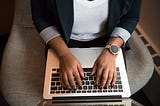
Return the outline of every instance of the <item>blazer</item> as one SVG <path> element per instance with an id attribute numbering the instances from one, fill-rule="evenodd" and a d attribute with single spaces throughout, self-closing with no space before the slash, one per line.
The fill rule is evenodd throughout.
<path id="1" fill-rule="evenodd" d="M 33 23 L 36 27 L 39 33 L 40 32 L 47 27 L 52 26 L 56 26 L 56 27 L 61 35 L 65 42 L 68 43 L 70 38 L 73 24 L 74 20 L 73 0 L 31 0 L 31 7 Z M 130 33 L 132 33 L 136 26 L 139 20 L 140 13 L 140 9 L 142 0 L 110 0 L 109 5 L 109 13 L 106 31 L 107 29 L 107 35 L 110 35 L 116 26 L 117 27 L 121 27 L 125 29 Z"/>

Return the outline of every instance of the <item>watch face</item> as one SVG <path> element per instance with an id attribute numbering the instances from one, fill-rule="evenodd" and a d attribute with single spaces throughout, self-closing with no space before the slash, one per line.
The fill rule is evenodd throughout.
<path id="1" fill-rule="evenodd" d="M 117 46 L 115 45 L 111 45 L 110 49 L 111 51 L 112 52 L 116 54 L 117 54 L 119 50 Z"/>

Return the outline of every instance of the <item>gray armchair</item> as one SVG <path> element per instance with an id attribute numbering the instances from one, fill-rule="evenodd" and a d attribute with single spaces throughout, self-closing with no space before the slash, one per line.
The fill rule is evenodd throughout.
<path id="1" fill-rule="evenodd" d="M 30 0 L 15 0 L 15 13 L 14 20 L 11 31 L 10 36 L 5 49 L 2 62 L 0 78 L 1 78 L 1 90 L 4 97 L 11 106 L 35 106 L 40 103 L 43 99 L 42 95 L 43 89 L 43 84 L 45 68 L 45 61 L 46 63 L 45 54 L 45 45 L 36 30 L 32 23 L 30 8 Z M 153 71 L 154 66 L 153 63 L 151 56 L 149 52 L 143 43 L 140 39 L 138 35 L 134 31 L 132 38 L 131 37 L 129 41 L 131 48 L 132 49 L 126 52 L 127 66 L 127 71 L 131 90 L 132 94 L 133 94 L 142 88 L 148 81 L 151 78 Z"/>

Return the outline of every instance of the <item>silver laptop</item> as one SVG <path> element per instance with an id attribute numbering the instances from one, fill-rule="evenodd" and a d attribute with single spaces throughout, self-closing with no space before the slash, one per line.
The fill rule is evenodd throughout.
<path id="1" fill-rule="evenodd" d="M 117 79 L 114 87 L 111 87 L 111 86 L 107 88 L 101 89 L 99 87 L 95 87 L 93 83 L 95 78 L 93 75 L 91 78 L 90 73 L 91 69 L 93 66 L 95 61 L 101 52 L 103 48 L 95 47 L 97 48 L 70 48 L 70 50 L 74 56 L 78 59 L 84 69 L 85 77 L 82 81 L 83 81 L 82 89 L 72 90 L 65 89 L 61 84 L 60 82 L 59 71 L 59 60 L 55 52 L 51 49 L 48 50 L 47 60 L 46 67 L 45 75 L 44 88 L 43 95 L 44 99 L 52 99 L 54 103 L 55 102 L 60 102 L 58 103 L 65 102 L 75 102 L 84 101 L 84 100 L 88 102 L 91 101 L 98 101 L 111 100 L 123 98 L 127 98 L 131 95 L 129 85 L 124 61 L 123 56 L 122 50 L 120 50 L 119 54 L 118 54 L 116 59 L 117 75 Z"/>

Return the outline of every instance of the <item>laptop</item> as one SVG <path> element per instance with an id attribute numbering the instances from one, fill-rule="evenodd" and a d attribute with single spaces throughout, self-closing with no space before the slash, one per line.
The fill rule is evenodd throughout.
<path id="1" fill-rule="evenodd" d="M 111 103 L 116 100 L 118 100 L 119 101 L 115 103 L 123 102 L 121 101 L 125 101 L 129 100 L 124 98 L 129 98 L 131 94 L 130 90 L 127 76 L 126 71 L 122 50 L 120 49 L 119 53 L 117 56 L 116 60 L 117 78 L 116 82 L 114 86 L 110 86 L 107 88 L 100 89 L 99 87 L 95 87 L 93 83 L 95 78 L 95 76 L 90 76 L 90 72 L 97 58 L 100 54 L 103 49 L 102 47 L 92 47 L 90 48 L 70 48 L 70 50 L 74 56 L 78 59 L 81 64 L 83 69 L 84 69 L 85 77 L 82 81 L 83 82 L 82 89 L 70 90 L 67 89 L 62 86 L 60 81 L 59 72 L 59 60 L 56 54 L 53 49 L 49 49 L 48 51 L 47 58 L 45 76 L 44 86 L 43 97 L 46 100 L 52 100 L 52 103 L 62 103 L 72 103 L 72 105 L 70 104 L 67 106 L 76 106 L 74 103 L 78 104 L 79 103 L 83 106 L 81 102 L 94 103 L 92 102 L 99 103 L 104 103 L 104 101 L 107 101 L 107 103 L 111 102 Z M 130 105 L 125 105 L 128 106 Z"/>

